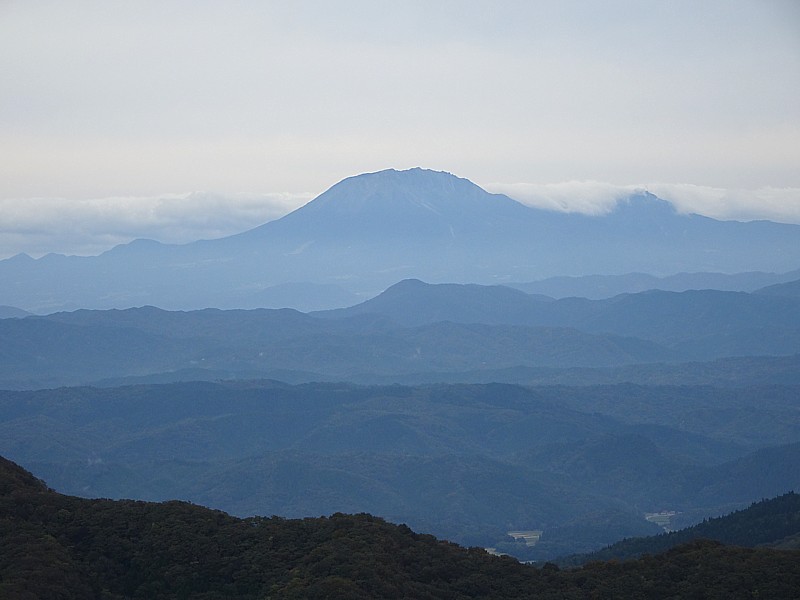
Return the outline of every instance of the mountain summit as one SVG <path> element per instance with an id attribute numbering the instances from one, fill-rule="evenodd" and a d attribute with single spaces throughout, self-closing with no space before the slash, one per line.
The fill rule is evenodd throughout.
<path id="1" fill-rule="evenodd" d="M 324 295 L 372 297 L 399 280 L 417 278 L 425 281 L 487 284 L 535 280 L 558 275 L 617 274 L 636 272 L 665 275 L 681 272 L 789 271 L 800 265 L 800 226 L 765 222 L 725 222 L 695 215 L 678 214 L 671 205 L 647 193 L 634 194 L 606 216 L 593 216 L 535 209 L 498 194 L 490 194 L 473 183 L 448 173 L 417 168 L 405 171 L 387 170 L 346 178 L 304 206 L 282 218 L 238 235 L 177 246 L 138 241 L 90 258 L 49 255 L 38 260 L 0 260 L 0 303 L 40 312 L 74 308 L 118 308 L 151 304 L 171 309 L 252 307 L 267 306 L 275 287 L 300 284 L 297 289 L 316 289 L 316 308 L 327 308 Z"/>
<path id="2" fill-rule="evenodd" d="M 443 172 L 414 168 L 403 172 L 392 169 L 350 177 L 338 183 L 297 211 L 295 215 L 307 215 L 318 211 L 331 210 L 352 216 L 360 216 L 375 210 L 397 210 L 412 211 L 419 210 L 440 214 L 466 209 L 483 211 L 494 208 L 499 204 L 504 205 L 518 204 L 505 196 L 490 194 L 468 180 Z"/>
<path id="3" fill-rule="evenodd" d="M 325 239 L 348 243 L 357 239 L 409 238 L 420 241 L 427 237 L 450 237 L 479 228 L 496 226 L 502 221 L 507 227 L 528 216 L 530 211 L 527 207 L 503 195 L 489 193 L 470 181 L 447 173 L 415 168 L 404 172 L 392 169 L 350 177 L 338 183 L 307 204 L 279 220 L 268 223 L 242 235 L 246 237 L 259 236 L 295 230 L 294 235 Z"/>

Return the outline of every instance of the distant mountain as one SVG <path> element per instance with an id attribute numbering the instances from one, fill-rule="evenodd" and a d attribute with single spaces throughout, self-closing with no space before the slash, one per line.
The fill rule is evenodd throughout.
<path id="1" fill-rule="evenodd" d="M 390 317 L 395 323 L 410 326 L 446 321 L 464 323 L 540 325 L 546 322 L 538 316 L 541 303 L 554 300 L 546 296 L 534 296 L 512 288 L 498 285 L 484 286 L 473 284 L 428 284 L 415 279 L 402 281 L 390 287 L 376 297 L 348 308 L 313 313 L 313 316 L 327 318 L 341 318 L 367 314 L 380 314 Z"/>
<path id="2" fill-rule="evenodd" d="M 800 298 L 800 279 L 789 281 L 789 282 L 767 286 L 756 291 L 755 293 L 767 295 Z"/>
<path id="3" fill-rule="evenodd" d="M 680 273 L 663 277 L 659 277 L 643 273 L 631 273 L 620 275 L 588 275 L 577 277 L 560 276 L 526 283 L 506 283 L 506 285 L 530 294 L 541 294 L 555 298 L 578 297 L 593 299 L 604 299 L 626 293 L 635 293 L 652 290 L 657 290 L 678 292 L 711 289 L 723 291 L 753 292 L 764 287 L 796 280 L 800 275 L 800 270 L 796 270 L 783 274 L 756 272 L 731 274 L 702 272 L 696 273 Z"/>
<path id="4" fill-rule="evenodd" d="M 373 242 L 380 246 L 391 246 L 397 243 L 411 247 L 420 243 L 454 245 L 461 238 L 475 239 L 475 235 L 488 235 L 493 238 L 511 231 L 518 232 L 521 224 L 530 220 L 530 211 L 527 207 L 503 195 L 490 194 L 468 180 L 445 173 L 416 168 L 406 171 L 387 170 L 348 178 L 335 185 L 317 198 L 283 218 L 230 238 L 238 242 L 246 240 L 269 240 L 274 237 L 305 241 L 309 250 L 316 244 L 331 245 L 339 249 L 343 244 Z"/>
<path id="5" fill-rule="evenodd" d="M 39 317 L 0 320 L 0 387 L 24 388 L 87 383 L 110 378 L 151 375 L 201 369 L 236 377 L 278 377 L 288 372 L 313 374 L 302 380 L 359 380 L 363 377 L 431 371 L 443 372 L 528 366 L 605 366 L 674 360 L 678 356 L 656 343 L 612 334 L 585 333 L 569 327 L 529 327 L 441 322 L 411 327 L 400 326 L 385 317 L 366 315 L 340 319 L 320 319 L 287 309 L 278 310 L 170 312 L 150 307 L 120 311 L 79 311 Z"/>
<path id="6" fill-rule="evenodd" d="M 765 222 L 723 222 L 696 215 L 677 214 L 671 205 L 649 194 L 633 195 L 603 217 L 555 212 L 528 207 L 502 195 L 489 194 L 471 182 L 446 173 L 412 169 L 408 171 L 389 170 L 348 178 L 289 215 L 238 235 L 177 246 L 139 240 L 91 258 L 48 255 L 37 260 L 21 255 L 0 262 L 0 302 L 42 312 L 79 308 L 122 308 L 150 304 L 169 309 L 220 308 L 253 308 L 265 306 L 275 286 L 300 283 L 335 285 L 361 297 L 370 297 L 399 280 L 413 278 L 436 282 L 472 282 L 485 284 L 533 280 L 552 276 L 639 272 L 663 275 L 689 271 L 787 271 L 800 265 L 800 226 Z M 322 306 L 318 290 L 294 289 L 279 299 L 293 306 L 310 306 L 309 295 L 317 297 L 316 308 L 333 308 L 350 301 L 336 293 Z"/>
<path id="7" fill-rule="evenodd" d="M 391 375 L 365 374 L 359 379 L 360 383 L 376 384 L 401 383 L 410 385 L 434 383 L 483 383 L 496 382 L 533 385 L 589 385 L 631 383 L 647 385 L 707 385 L 725 387 L 744 387 L 769 384 L 791 385 L 800 384 L 800 354 L 774 357 L 765 356 L 733 357 L 701 362 L 657 363 L 600 368 L 562 367 L 512 367 L 500 369 L 480 369 L 464 371 L 440 372 L 421 372 Z M 126 378 L 109 380 L 107 385 L 122 385 L 128 383 L 152 383 L 188 380 L 187 374 L 174 373 L 174 378 Z M 301 378 L 293 377 L 287 373 L 276 377 L 289 382 L 313 381 L 321 378 L 306 375 Z M 229 378 L 206 371 L 204 378 L 211 380 Z"/>
<path id="8" fill-rule="evenodd" d="M 604 301 L 598 301 L 595 311 L 585 310 L 573 314 L 572 326 L 591 332 L 614 332 L 619 335 L 634 336 L 664 344 L 688 358 L 699 360 L 730 356 L 795 354 L 800 350 L 800 300 L 791 298 L 769 297 L 737 292 L 722 292 L 711 290 L 699 290 L 679 293 L 655 291 L 620 296 Z M 558 302 L 569 308 L 580 307 L 582 303 L 567 299 Z"/>
<path id="9" fill-rule="evenodd" d="M 101 311 L 82 310 L 16 319 L 0 319 L 0 387 L 17 388 L 85 384 L 103 380 L 156 381 L 185 380 L 188 373 L 198 379 L 271 377 L 296 381 L 343 380 L 365 382 L 403 381 L 408 382 L 451 381 L 463 375 L 467 381 L 486 381 L 490 376 L 513 382 L 536 382 L 541 375 L 525 369 L 605 368 L 650 363 L 700 362 L 729 357 L 800 355 L 800 298 L 707 290 L 677 293 L 654 291 L 602 300 L 537 298 L 511 288 L 470 284 L 427 284 L 414 279 L 396 284 L 377 297 L 349 308 L 308 314 L 289 309 L 166 311 L 152 307 Z M 791 382 L 792 361 L 784 361 L 778 372 L 755 372 L 753 381 Z M 690 370 L 696 377 L 708 377 L 696 366 Z M 629 376 L 641 382 L 644 371 Z"/>
<path id="10" fill-rule="evenodd" d="M 31 314 L 30 312 L 15 307 L 9 306 L 0 306 L 0 319 L 11 318 L 22 318 Z"/>
<path id="11" fill-rule="evenodd" d="M 685 382 L 677 382 L 671 386 L 628 384 L 562 388 L 559 398 L 560 405 L 582 412 L 604 415 L 628 423 L 645 423 L 659 427 L 677 428 L 690 433 L 719 440 L 723 438 L 749 448 L 759 448 L 764 439 L 772 440 L 770 445 L 789 444 L 800 440 L 800 422 L 795 417 L 799 399 L 794 397 L 796 386 L 763 385 L 724 390 L 701 385 L 690 385 Z M 754 404 L 759 406 L 757 419 L 753 410 Z M 737 359 L 733 365 L 741 364 Z"/>
<path id="12" fill-rule="evenodd" d="M 709 290 L 689 291 L 680 293 L 653 291 L 636 294 L 624 294 L 610 299 L 594 301 L 577 298 L 555 300 L 540 296 L 532 296 L 501 286 L 430 284 L 412 280 L 398 283 L 375 298 L 353 307 L 315 314 L 320 317 L 342 318 L 368 314 L 381 315 L 408 326 L 423 325 L 443 320 L 466 323 L 510 324 L 528 326 L 568 327 L 588 332 L 610 334 L 645 339 L 676 350 L 683 360 L 705 360 L 727 356 L 792 354 L 800 352 L 800 299 L 784 297 Z"/>

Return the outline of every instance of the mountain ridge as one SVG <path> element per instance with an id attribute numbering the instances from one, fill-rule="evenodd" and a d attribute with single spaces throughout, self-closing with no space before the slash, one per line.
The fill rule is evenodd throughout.
<path id="1" fill-rule="evenodd" d="M 428 374 L 450 381 L 461 372 L 484 378 L 506 370 L 538 368 L 599 368 L 651 363 L 702 362 L 721 358 L 800 355 L 800 298 L 718 291 L 650 292 L 623 295 L 605 300 L 535 298 L 512 288 L 471 284 L 427 284 L 415 279 L 391 287 L 380 296 L 350 308 L 321 313 L 302 313 L 292 309 L 168 311 L 153 307 L 99 311 L 83 310 L 17 319 L 0 319 L 0 332 L 6 342 L 0 350 L 0 382 L 9 387 L 86 383 L 102 380 L 173 373 L 227 373 L 229 377 L 273 377 L 279 372 L 291 377 L 377 381 Z"/>
<path id="2" fill-rule="evenodd" d="M 739 291 L 751 293 L 773 285 L 787 283 L 800 279 L 800 269 L 782 273 L 746 272 L 729 274 L 708 272 L 678 273 L 664 277 L 659 277 L 644 273 L 629 273 L 621 275 L 603 275 L 597 274 L 578 277 L 561 276 L 530 282 L 511 282 L 504 284 L 531 294 L 539 294 L 555 298 L 580 297 L 597 300 L 609 298 L 624 293 L 636 293 L 655 289 L 678 292 L 690 290 L 713 289 L 720 291 Z"/>
<path id="3" fill-rule="evenodd" d="M 310 314 L 325 318 L 342 318 L 372 313 L 383 315 L 405 326 L 417 326 L 444 320 L 465 323 L 508 324 L 527 326 L 571 327 L 593 333 L 611 333 L 644 339 L 667 345 L 684 341 L 687 351 L 704 336 L 713 336 L 702 342 L 744 346 L 744 338 L 754 341 L 752 332 L 761 331 L 762 339 L 775 341 L 782 335 L 800 331 L 800 304 L 796 297 L 778 295 L 710 290 L 690 290 L 682 292 L 651 290 L 634 294 L 623 294 L 602 300 L 571 298 L 554 299 L 541 296 L 532 296 L 507 286 L 482 286 L 474 284 L 431 284 L 416 280 L 404 280 L 392 286 L 374 298 L 352 307 Z M 786 348 L 791 349 L 793 342 L 786 340 Z"/>

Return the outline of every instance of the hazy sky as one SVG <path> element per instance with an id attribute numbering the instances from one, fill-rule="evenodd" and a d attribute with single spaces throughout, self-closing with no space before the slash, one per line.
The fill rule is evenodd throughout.
<path id="1" fill-rule="evenodd" d="M 361 172 L 418 166 L 448 171 L 527 202 L 562 209 L 597 211 L 629 189 L 646 188 L 673 201 L 680 209 L 729 218 L 769 218 L 800 223 L 800 3 L 795 0 L 537 1 L 171 1 L 0 1 L 0 257 L 20 252 L 94 252 L 137 236 L 176 242 L 225 234 L 254 226 L 298 206 L 343 178 Z"/>

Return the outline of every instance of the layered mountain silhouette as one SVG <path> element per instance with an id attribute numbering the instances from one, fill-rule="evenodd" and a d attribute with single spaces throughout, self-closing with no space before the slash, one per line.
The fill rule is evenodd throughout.
<path id="1" fill-rule="evenodd" d="M 536 327 L 568 327 L 596 334 L 612 334 L 648 340 L 670 347 L 686 359 L 706 359 L 719 356 L 791 354 L 800 350 L 800 303 L 796 297 L 762 293 L 725 292 L 714 290 L 693 290 L 679 293 L 656 290 L 634 294 L 624 294 L 603 300 L 576 298 L 551 299 L 545 296 L 534 296 L 508 287 L 449 284 L 432 285 L 417 280 L 400 281 L 375 298 L 352 307 L 316 313 L 320 317 L 341 319 L 361 315 L 380 315 L 407 326 L 421 326 L 443 321 Z"/>
<path id="2" fill-rule="evenodd" d="M 304 309 L 339 307 L 353 293 L 369 298 L 397 281 L 413 277 L 432 282 L 497 283 L 534 280 L 559 275 L 618 274 L 638 272 L 662 275 L 691 271 L 788 271 L 800 265 L 800 226 L 767 222 L 730 222 L 677 213 L 670 204 L 648 193 L 636 194 L 618 204 L 614 212 L 601 216 L 553 212 L 528 207 L 503 195 L 490 194 L 469 181 L 450 174 L 416 168 L 406 171 L 389 170 L 347 178 L 299 209 L 282 218 L 238 235 L 176 246 L 141 239 L 94 257 L 46 256 L 36 260 L 22 254 L 0 262 L 0 303 L 40 312 L 77 308 L 120 308 L 150 304 L 169 309 L 265 307 L 277 297 L 282 303 L 292 299 L 275 292 L 290 284 L 303 284 Z M 326 305 L 326 295 L 336 299 Z"/>
<path id="3" fill-rule="evenodd" d="M 636 293 L 656 289 L 664 291 L 682 292 L 689 290 L 712 289 L 722 291 L 752 292 L 764 290 L 764 293 L 773 293 L 777 295 L 786 295 L 781 284 L 796 282 L 800 279 L 800 268 L 785 273 L 746 272 L 729 274 L 709 272 L 679 273 L 663 277 L 659 277 L 643 273 L 628 273 L 621 275 L 601 275 L 597 274 L 574 277 L 566 276 L 558 276 L 530 282 L 517 282 L 504 284 L 528 293 L 544 295 L 555 298 L 574 297 L 582 297 L 592 299 L 604 299 L 625 293 Z"/>
<path id="4" fill-rule="evenodd" d="M 492 380 L 533 382 L 540 377 L 529 369 L 607 368 L 658 363 L 694 362 L 737 357 L 789 357 L 800 354 L 800 299 L 789 296 L 698 289 L 679 293 L 656 290 L 601 300 L 533 296 L 508 287 L 471 284 L 430 284 L 417 280 L 403 280 L 372 299 L 352 307 L 306 314 L 290 309 L 167 311 L 153 307 L 118 310 L 83 310 L 0 320 L 0 385 L 21 388 L 92 383 L 108 379 L 145 377 L 147 381 L 268 377 L 291 381 L 349 380 L 362 382 L 399 381 L 477 381 Z M 768 372 L 795 381 L 796 361 L 781 361 L 749 372 L 757 379 Z M 734 368 L 741 373 L 756 366 L 752 362 Z"/>

